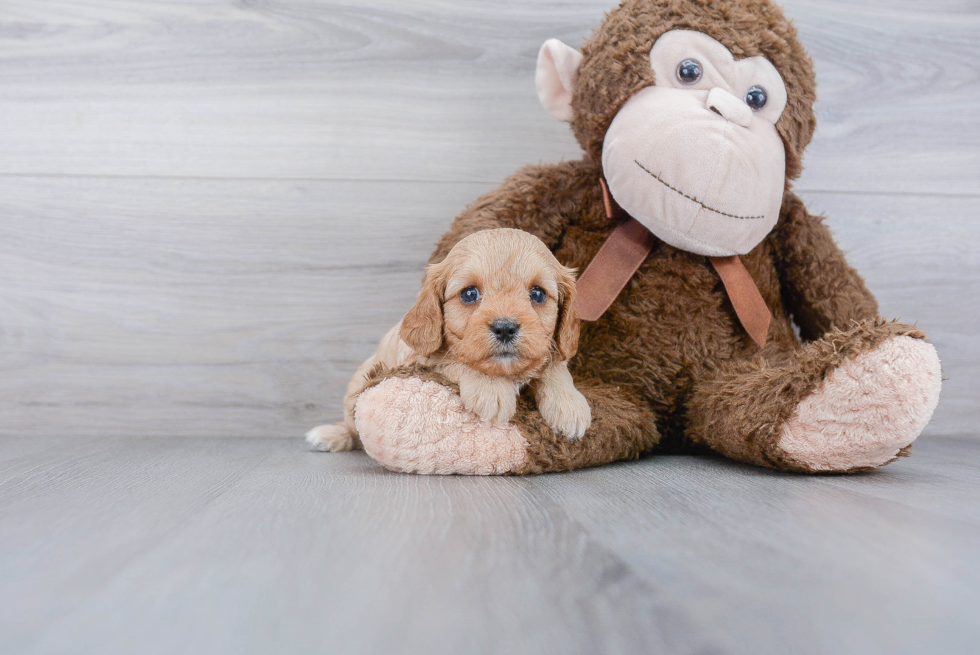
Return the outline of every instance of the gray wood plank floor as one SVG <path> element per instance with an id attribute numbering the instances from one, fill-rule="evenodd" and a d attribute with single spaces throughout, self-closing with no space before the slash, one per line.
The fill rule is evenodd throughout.
<path id="1" fill-rule="evenodd" d="M 577 46 L 615 0 L 570 0 L 554 3 L 405 0 L 243 2 L 147 0 L 3 0 L 0 14 L 0 435 L 297 436 L 316 423 L 338 419 L 345 380 L 412 300 L 432 242 L 463 207 L 521 165 L 580 156 L 570 131 L 539 108 L 533 86 L 534 57 L 542 40 L 555 35 Z M 949 380 L 928 435 L 976 436 L 976 401 L 980 392 L 980 78 L 980 4 L 965 0 L 791 0 L 783 3 L 815 60 L 819 81 L 818 130 L 797 186 L 815 211 L 825 211 L 840 241 L 880 298 L 884 315 L 922 324 L 936 343 Z"/>
<path id="2" fill-rule="evenodd" d="M 797 477 L 702 457 L 661 457 L 569 474 L 522 478 L 427 477 L 386 473 L 362 453 L 312 454 L 295 441 L 279 439 L 57 438 L 0 438 L 0 651 L 7 653 L 601 653 L 975 653 L 980 633 L 980 441 L 937 438 L 917 444 L 913 456 L 867 476 Z"/>

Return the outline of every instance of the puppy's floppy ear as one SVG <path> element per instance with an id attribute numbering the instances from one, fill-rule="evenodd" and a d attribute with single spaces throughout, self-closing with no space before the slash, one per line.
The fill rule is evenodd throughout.
<path id="1" fill-rule="evenodd" d="M 416 302 L 403 319 L 400 331 L 400 338 L 410 347 L 422 356 L 429 356 L 441 347 L 443 339 L 443 324 L 442 295 L 445 291 L 441 265 L 435 264 L 427 267 L 424 281 Z"/>
<path id="2" fill-rule="evenodd" d="M 559 306 L 558 317 L 555 329 L 555 339 L 558 352 L 563 360 L 569 360 L 576 354 L 578 346 L 580 329 L 580 321 L 575 308 L 576 290 L 574 270 L 559 265 L 556 270 L 559 295 Z"/>

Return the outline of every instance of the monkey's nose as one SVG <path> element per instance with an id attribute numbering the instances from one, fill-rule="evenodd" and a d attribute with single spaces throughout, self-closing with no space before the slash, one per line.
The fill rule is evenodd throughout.
<path id="1" fill-rule="evenodd" d="M 752 110 L 746 103 L 720 87 L 716 87 L 711 89 L 708 95 L 706 103 L 707 108 L 716 112 L 729 121 L 745 127 L 749 127 L 753 116 Z"/>
<path id="2" fill-rule="evenodd" d="M 520 330 L 520 324 L 512 318 L 497 318 L 490 325 L 490 330 L 498 342 L 505 344 L 509 343 L 516 338 Z"/>

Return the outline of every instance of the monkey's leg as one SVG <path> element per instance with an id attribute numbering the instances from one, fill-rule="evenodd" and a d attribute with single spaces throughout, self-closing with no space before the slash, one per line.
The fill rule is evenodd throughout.
<path id="1" fill-rule="evenodd" d="M 385 467 L 396 471 L 433 474 L 461 474 L 484 475 L 552 472 L 597 465 L 623 459 L 634 459 L 659 441 L 650 411 L 613 386 L 583 382 L 577 386 L 589 401 L 593 417 L 592 425 L 583 438 L 573 442 L 553 432 L 541 417 L 528 394 L 522 394 L 515 416 L 507 427 L 500 427 L 481 422 L 475 415 L 463 408 L 456 387 L 433 372 L 417 367 L 405 367 L 386 372 L 375 378 L 357 399 L 355 420 L 365 451 Z"/>
<path id="2" fill-rule="evenodd" d="M 915 327 L 878 320 L 863 321 L 846 332 L 834 331 L 804 346 L 774 367 L 764 354 L 728 366 L 697 383 L 688 408 L 688 436 L 731 458 L 772 468 L 804 472 L 856 472 L 887 464 L 905 453 L 928 422 L 937 403 L 941 384 L 940 362 L 933 346 L 924 340 L 924 334 Z"/>

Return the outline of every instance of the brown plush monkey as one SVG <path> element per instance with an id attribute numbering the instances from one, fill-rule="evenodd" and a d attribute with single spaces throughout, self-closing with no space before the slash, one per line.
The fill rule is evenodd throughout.
<path id="1" fill-rule="evenodd" d="M 705 447 L 739 461 L 798 472 L 852 472 L 883 465 L 906 453 L 938 403 L 941 375 L 937 354 L 917 328 L 879 319 L 876 301 L 835 244 L 820 218 L 811 216 L 788 184 L 802 172 L 801 158 L 814 130 L 815 83 L 810 61 L 781 10 L 767 0 L 627 0 L 607 16 L 580 52 L 552 39 L 542 47 L 537 68 L 538 95 L 551 114 L 568 122 L 585 153 L 581 161 L 524 168 L 465 210 L 440 241 L 430 261 L 439 262 L 457 241 L 475 231 L 498 227 L 520 228 L 540 237 L 564 265 L 586 271 L 578 286 L 598 320 L 583 322 L 579 353 L 569 365 L 594 414 L 592 427 L 581 440 L 571 441 L 551 432 L 529 402 L 523 402 L 509 429 L 485 426 L 461 408 L 454 386 L 421 368 L 378 372 L 357 403 L 356 423 L 368 454 L 395 470 L 438 473 L 526 473 L 565 470 L 631 458 L 659 449 Z"/>

